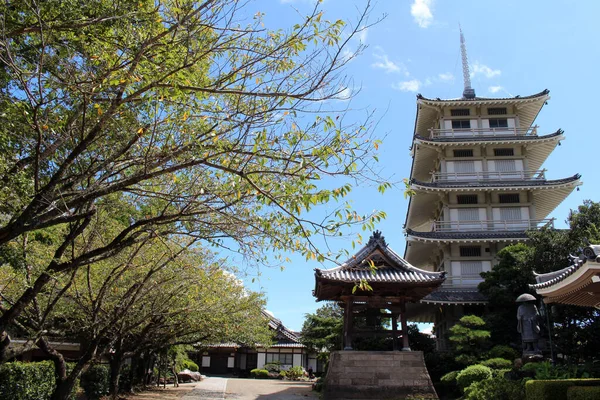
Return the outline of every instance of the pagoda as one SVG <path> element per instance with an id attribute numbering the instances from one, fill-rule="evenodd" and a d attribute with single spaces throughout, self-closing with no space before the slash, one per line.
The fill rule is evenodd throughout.
<path id="1" fill-rule="evenodd" d="M 417 112 L 411 149 L 412 163 L 410 186 L 415 194 L 411 197 L 404 226 L 407 239 L 404 258 L 417 268 L 448 273 L 446 280 L 440 289 L 423 298 L 418 306 L 409 309 L 409 319 L 422 322 L 434 322 L 438 349 L 447 349 L 446 337 L 449 329 L 464 314 L 483 311 L 487 299 L 476 288 L 482 280 L 480 273 L 490 271 L 496 261 L 496 255 L 504 246 L 527 240 L 527 231 L 553 225 L 553 219 L 548 219 L 551 212 L 581 183 L 579 174 L 561 179 L 547 179 L 543 163 L 564 137 L 562 130 L 540 135 L 534 120 L 550 98 L 548 89 L 533 95 L 504 98 L 489 98 L 477 97 L 471 83 L 464 37 L 461 30 L 460 35 L 463 66 L 464 92 L 461 98 L 447 100 L 426 98 L 419 94 L 417 98 Z"/>

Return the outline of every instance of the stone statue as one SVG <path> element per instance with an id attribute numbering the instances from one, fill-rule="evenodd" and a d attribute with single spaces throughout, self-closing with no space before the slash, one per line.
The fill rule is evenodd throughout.
<path id="1" fill-rule="evenodd" d="M 522 338 L 523 354 L 541 354 L 538 344 L 540 337 L 540 325 L 539 323 L 540 315 L 535 304 L 536 298 L 529 294 L 522 294 L 517 298 L 516 302 L 521 303 L 517 312 L 517 329 Z"/>

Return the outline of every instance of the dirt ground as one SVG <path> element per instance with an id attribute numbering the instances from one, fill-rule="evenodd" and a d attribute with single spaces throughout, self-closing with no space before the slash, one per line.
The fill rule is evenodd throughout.
<path id="1" fill-rule="evenodd" d="M 317 394 L 311 390 L 312 383 L 308 382 L 285 381 L 273 380 L 236 379 L 228 379 L 225 399 L 238 400 L 287 400 L 318 399 Z"/>
<path id="2" fill-rule="evenodd" d="M 167 386 L 164 390 L 161 385 L 161 388 L 154 387 L 150 390 L 135 394 L 132 394 L 121 398 L 128 400 L 168 400 L 179 399 L 193 390 L 198 383 L 182 383 L 179 387 L 175 387 L 171 384 L 167 384 Z"/>

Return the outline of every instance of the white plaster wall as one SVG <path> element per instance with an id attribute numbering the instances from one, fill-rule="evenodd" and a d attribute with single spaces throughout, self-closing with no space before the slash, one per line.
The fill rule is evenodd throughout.
<path id="1" fill-rule="evenodd" d="M 257 368 L 262 370 L 266 362 L 266 353 L 258 353 L 257 358 Z"/>
<path id="2" fill-rule="evenodd" d="M 210 367 L 210 356 L 202 356 L 202 367 Z"/>
<path id="3" fill-rule="evenodd" d="M 235 366 L 235 358 L 233 357 L 228 357 L 228 361 L 227 366 L 229 368 L 234 368 Z"/>
<path id="4" fill-rule="evenodd" d="M 302 355 L 300 354 L 294 354 L 293 357 L 293 366 L 302 366 Z"/>

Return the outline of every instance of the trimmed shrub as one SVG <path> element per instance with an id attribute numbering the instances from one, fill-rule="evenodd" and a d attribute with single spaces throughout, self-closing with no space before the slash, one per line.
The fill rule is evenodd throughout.
<path id="1" fill-rule="evenodd" d="M 269 376 L 269 371 L 268 371 L 265 369 L 254 369 L 250 371 L 251 376 L 257 379 L 267 379 Z"/>
<path id="2" fill-rule="evenodd" d="M 270 372 L 280 372 L 281 368 L 281 364 L 280 361 L 274 361 L 264 365 L 264 369 Z"/>
<path id="3" fill-rule="evenodd" d="M 526 382 L 525 387 L 527 400 L 567 400 L 567 392 L 570 387 L 575 386 L 600 386 L 600 379 L 567 379 L 565 380 L 531 380 Z"/>
<path id="4" fill-rule="evenodd" d="M 456 378 L 460 371 L 453 371 L 446 374 L 441 377 L 440 382 L 447 384 L 456 384 Z"/>
<path id="5" fill-rule="evenodd" d="M 525 387 L 523 381 L 510 381 L 505 379 L 501 376 L 497 376 L 490 379 L 486 379 L 472 384 L 465 389 L 464 400 L 487 400 L 491 399 L 498 400 L 525 400 Z"/>
<path id="6" fill-rule="evenodd" d="M 97 400 L 109 393 L 110 370 L 108 365 L 97 364 L 92 366 L 83 374 L 82 374 L 80 383 L 85 392 L 86 395 L 89 400 Z"/>
<path id="7" fill-rule="evenodd" d="M 600 386 L 593 387 L 577 386 L 572 386 L 567 389 L 567 400 L 595 400 L 600 399 Z"/>
<path id="8" fill-rule="evenodd" d="M 193 361 L 188 359 L 184 359 L 182 363 L 183 369 L 187 369 L 193 372 L 198 372 L 199 370 L 199 366 Z"/>
<path id="9" fill-rule="evenodd" d="M 456 382 L 463 391 L 473 383 L 488 379 L 492 377 L 492 370 L 488 367 L 481 365 L 472 365 L 459 372 L 456 378 Z"/>
<path id="10" fill-rule="evenodd" d="M 488 356 L 490 359 L 497 358 L 501 358 L 509 360 L 513 360 L 519 358 L 519 354 L 516 350 L 509 346 L 503 345 L 496 345 L 488 352 Z"/>
<path id="11" fill-rule="evenodd" d="M 45 361 L 41 362 L 11 362 L 0 365 L 0 400 L 44 400 L 49 399 L 54 389 L 55 385 L 54 367 L 52 361 Z"/>
<path id="12" fill-rule="evenodd" d="M 296 366 L 289 368 L 286 372 L 286 377 L 291 380 L 296 380 L 303 376 L 304 372 L 302 367 L 298 366 Z"/>
<path id="13" fill-rule="evenodd" d="M 492 358 L 481 362 L 480 364 L 488 367 L 492 369 L 511 369 L 513 363 L 509 360 L 501 358 Z"/>

